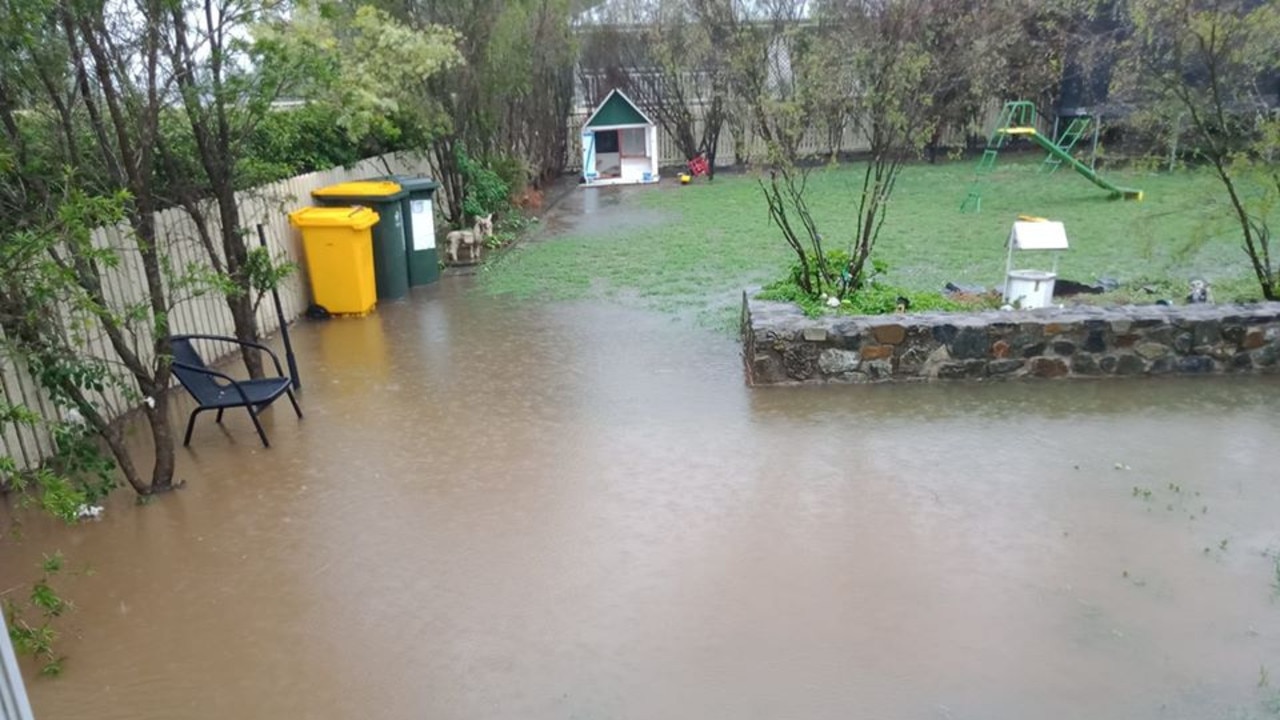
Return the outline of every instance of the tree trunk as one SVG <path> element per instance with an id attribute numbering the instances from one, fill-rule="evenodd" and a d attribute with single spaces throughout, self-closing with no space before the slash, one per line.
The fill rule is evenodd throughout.
<path id="1" fill-rule="evenodd" d="M 142 480 L 125 443 L 120 425 L 118 423 L 99 431 L 99 436 L 103 438 L 116 461 L 118 467 L 128 483 L 138 495 L 146 495 L 150 493 L 150 486 Z M 170 455 L 173 450 L 170 446 Z"/>
<path id="2" fill-rule="evenodd" d="M 454 138 L 446 136 L 438 139 L 432 143 L 432 152 L 435 162 L 436 180 L 442 185 L 440 194 L 443 198 L 446 218 L 449 223 L 460 225 L 465 222 L 463 210 L 463 182 L 458 170 Z"/>
<path id="3" fill-rule="evenodd" d="M 247 292 L 227 298 L 231 310 L 237 338 L 245 342 L 257 342 L 257 325 L 253 297 Z M 258 379 L 264 377 L 264 368 L 262 354 L 257 348 L 241 346 L 240 351 L 247 370 L 251 378 Z"/>
<path id="4" fill-rule="evenodd" d="M 708 163 L 708 181 L 714 181 L 716 164 L 718 154 L 719 138 L 723 129 L 725 121 L 722 102 L 721 98 L 714 98 L 711 107 L 703 118 L 702 142 Z"/>
<path id="5" fill-rule="evenodd" d="M 241 342 L 257 342 L 259 338 L 253 295 L 254 290 L 247 269 L 248 252 L 244 238 L 240 231 L 240 218 L 233 188 L 229 178 L 218 179 L 218 200 L 223 248 L 226 259 L 228 273 L 238 288 L 238 292 L 227 297 L 227 302 L 232 315 L 235 335 Z M 260 379 L 264 377 L 263 361 L 259 349 L 241 345 L 241 354 L 247 371 L 252 379 Z"/>
<path id="6" fill-rule="evenodd" d="M 161 391 L 153 394 L 154 406 L 146 405 L 144 411 L 150 425 L 155 453 L 151 482 L 148 492 L 152 494 L 174 489 L 173 477 L 175 470 L 175 455 L 174 442 L 168 415 L 169 393 Z"/>

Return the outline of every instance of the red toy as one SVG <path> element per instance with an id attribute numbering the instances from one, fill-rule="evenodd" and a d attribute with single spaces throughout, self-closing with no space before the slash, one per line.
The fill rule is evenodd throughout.
<path id="1" fill-rule="evenodd" d="M 690 175 L 695 177 L 709 174 L 709 165 L 704 152 L 689 160 L 687 165 Z"/>

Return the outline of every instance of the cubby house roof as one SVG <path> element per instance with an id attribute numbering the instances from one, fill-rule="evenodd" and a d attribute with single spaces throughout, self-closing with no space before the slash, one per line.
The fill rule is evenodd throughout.
<path id="1" fill-rule="evenodd" d="M 584 124 L 583 128 L 600 128 L 626 126 L 649 125 L 655 124 L 623 93 L 617 89 L 613 89 L 587 120 Z"/>

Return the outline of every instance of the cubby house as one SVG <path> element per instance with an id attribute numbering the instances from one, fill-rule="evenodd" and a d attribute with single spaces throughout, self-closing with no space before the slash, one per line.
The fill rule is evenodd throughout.
<path id="1" fill-rule="evenodd" d="M 658 138 L 656 124 L 621 91 L 613 89 L 587 119 L 582 128 L 583 186 L 589 186 L 654 183 L 658 181 Z"/>

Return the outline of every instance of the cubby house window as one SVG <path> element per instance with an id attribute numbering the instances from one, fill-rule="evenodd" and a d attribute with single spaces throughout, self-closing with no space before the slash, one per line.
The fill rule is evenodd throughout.
<path id="1" fill-rule="evenodd" d="M 619 152 L 619 133 L 615 131 L 597 131 L 595 135 L 596 152 L 600 154 L 610 154 Z"/>
<path id="2" fill-rule="evenodd" d="M 620 152 L 623 157 L 646 157 L 646 128 L 627 128 L 619 131 L 621 143 L 621 148 Z"/>

